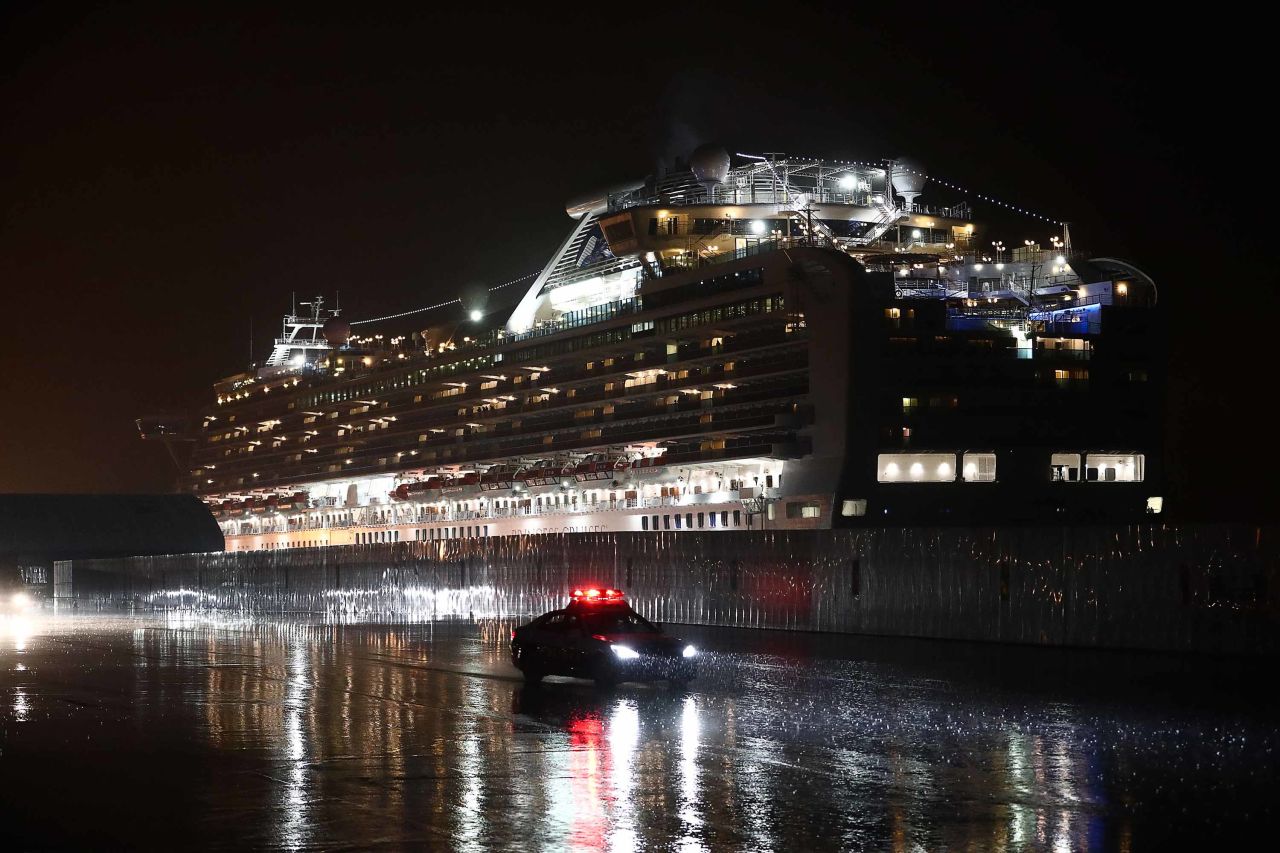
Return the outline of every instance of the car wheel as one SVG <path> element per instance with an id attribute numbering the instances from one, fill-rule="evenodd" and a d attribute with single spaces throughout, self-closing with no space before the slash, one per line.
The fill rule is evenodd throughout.
<path id="1" fill-rule="evenodd" d="M 525 646 L 518 646 L 513 649 L 513 664 L 521 671 L 526 682 L 533 684 L 540 683 L 546 674 L 542 666 L 537 663 L 535 658 Z"/>
<path id="2" fill-rule="evenodd" d="M 598 688 L 607 690 L 615 688 L 618 682 L 617 673 L 606 663 L 602 663 L 597 665 L 593 673 L 594 682 Z"/>

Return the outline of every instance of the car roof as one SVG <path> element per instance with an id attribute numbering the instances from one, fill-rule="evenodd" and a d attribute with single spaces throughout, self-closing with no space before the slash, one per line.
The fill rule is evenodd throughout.
<path id="1" fill-rule="evenodd" d="M 597 612 L 605 609 L 622 608 L 630 610 L 630 604 L 626 600 L 618 599 L 619 600 L 588 601 L 573 601 L 563 609 L 567 611 L 580 612 Z"/>

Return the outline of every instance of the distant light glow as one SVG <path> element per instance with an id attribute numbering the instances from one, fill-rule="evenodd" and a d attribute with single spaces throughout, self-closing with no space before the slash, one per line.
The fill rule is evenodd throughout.
<path id="1" fill-rule="evenodd" d="M 765 233 L 767 226 L 762 220 L 756 220 L 752 222 L 750 227 L 753 234 L 758 235 L 762 235 Z"/>
<path id="2" fill-rule="evenodd" d="M 479 322 L 483 317 L 483 313 L 478 309 L 470 311 L 469 315 L 471 322 Z"/>

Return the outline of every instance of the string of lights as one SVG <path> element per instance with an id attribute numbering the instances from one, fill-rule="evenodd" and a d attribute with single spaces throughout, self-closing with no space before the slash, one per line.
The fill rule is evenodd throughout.
<path id="1" fill-rule="evenodd" d="M 931 174 L 924 173 L 898 163 L 897 168 L 930 180 L 962 193 L 969 194 L 985 202 L 999 206 L 1037 220 L 1064 227 L 1065 222 L 1048 217 L 1027 209 L 966 188 Z M 883 161 L 879 163 L 860 161 L 828 160 L 823 162 L 844 166 L 853 166 L 871 168 L 883 168 Z M 738 152 L 737 156 L 758 161 L 767 161 L 766 157 Z M 818 163 L 822 158 L 803 157 L 795 159 L 810 160 Z"/>
<path id="2" fill-rule="evenodd" d="M 350 326 L 388 321 L 442 308 L 461 303 L 460 297 L 433 305 L 385 316 L 361 320 L 351 321 Z M 539 274 L 537 271 L 489 288 L 490 293 L 512 285 L 525 281 Z"/>

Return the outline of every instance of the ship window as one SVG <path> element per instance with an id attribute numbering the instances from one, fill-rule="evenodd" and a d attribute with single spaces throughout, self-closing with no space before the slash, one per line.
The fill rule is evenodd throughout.
<path id="1" fill-rule="evenodd" d="M 819 503 L 807 502 L 788 502 L 786 505 L 786 518 L 791 519 L 820 518 L 821 513 L 821 506 Z"/>
<path id="2" fill-rule="evenodd" d="M 1079 482 L 1081 478 L 1081 458 L 1079 454 L 1063 453 L 1056 453 L 1051 455 L 1051 482 Z"/>
<path id="3" fill-rule="evenodd" d="M 648 531 L 649 527 L 649 521 L 648 516 L 642 516 L 642 530 Z"/>
<path id="4" fill-rule="evenodd" d="M 962 458 L 963 479 L 967 482 L 994 482 L 996 478 L 996 455 L 992 453 L 965 453 Z"/>
<path id="5" fill-rule="evenodd" d="M 671 515 L 663 515 L 663 529 L 671 529 Z"/>
<path id="6" fill-rule="evenodd" d="M 703 529 L 705 526 L 705 514 L 700 511 L 697 515 L 698 527 Z"/>
<path id="7" fill-rule="evenodd" d="M 1086 479 L 1091 482 L 1141 482 L 1144 478 L 1144 462 L 1145 458 L 1143 454 L 1087 454 L 1086 459 Z"/>
<path id="8" fill-rule="evenodd" d="M 686 528 L 691 529 L 693 528 L 693 513 L 686 513 L 685 518 Z"/>
<path id="9" fill-rule="evenodd" d="M 680 513 L 674 514 L 675 525 L 675 529 L 681 529 L 682 525 L 681 521 L 682 521 Z"/>
<path id="10" fill-rule="evenodd" d="M 955 478 L 955 455 L 950 453 L 882 453 L 878 455 L 877 480 L 882 483 L 954 482 Z"/>
<path id="11" fill-rule="evenodd" d="M 858 517 L 866 515 L 867 501 L 864 499 L 847 499 L 842 502 L 842 509 L 841 514 L 845 517 Z"/>
<path id="12" fill-rule="evenodd" d="M 733 526 L 737 527 L 741 526 L 741 510 L 733 510 Z"/>

